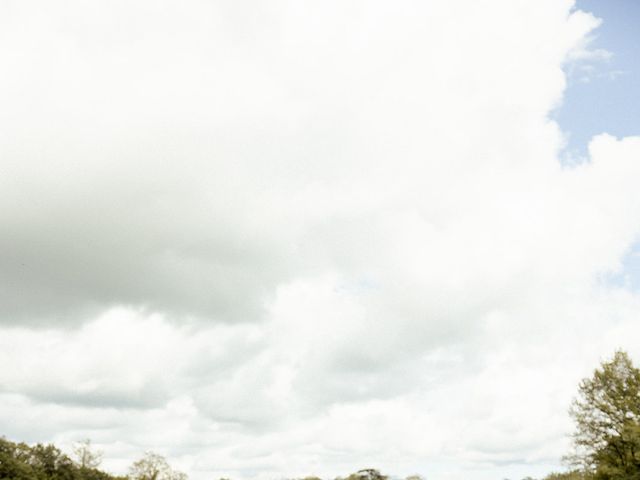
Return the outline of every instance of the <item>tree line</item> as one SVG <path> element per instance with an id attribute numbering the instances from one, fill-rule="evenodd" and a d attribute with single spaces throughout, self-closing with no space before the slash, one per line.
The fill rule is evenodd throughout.
<path id="1" fill-rule="evenodd" d="M 591 377 L 583 379 L 578 386 L 578 393 L 569 412 L 575 423 L 575 430 L 572 436 L 572 451 L 563 459 L 570 467 L 569 471 L 549 474 L 543 480 L 640 480 L 640 369 L 634 366 L 627 353 L 623 351 L 617 351 L 610 360 L 603 361 Z M 0 479 L 21 480 L 187 480 L 187 475 L 172 468 L 164 457 L 152 452 L 146 452 L 143 457 L 132 464 L 126 476 L 113 475 L 98 469 L 102 459 L 102 453 L 93 449 L 89 439 L 73 444 L 73 455 L 69 456 L 53 445 L 15 443 L 0 436 Z M 334 480 L 388 480 L 387 476 L 374 469 L 365 469 Z M 420 476 L 414 475 L 405 480 L 423 480 Z M 301 480 L 322 480 L 317 477 L 307 477 Z"/>
<path id="2" fill-rule="evenodd" d="M 15 443 L 0 436 L 0 479 L 19 480 L 187 480 L 187 475 L 172 468 L 163 456 L 147 451 L 142 458 L 136 461 L 130 466 L 128 475 L 124 476 L 114 475 L 98 469 L 102 459 L 102 452 L 93 449 L 89 440 L 84 440 L 73 444 L 73 456 L 69 456 L 52 444 L 37 444 L 31 447 L 25 443 Z"/>
<path id="3" fill-rule="evenodd" d="M 128 475 L 122 476 L 110 474 L 98 468 L 102 459 L 102 453 L 93 449 L 88 439 L 73 444 L 73 454 L 69 456 L 52 444 L 38 444 L 31 446 L 25 443 L 17 443 L 0 436 L 0 480 L 165 480 L 187 480 L 187 475 L 172 468 L 164 457 L 156 453 L 148 451 L 130 466 Z M 339 477 L 334 480 L 388 480 L 387 476 L 374 469 L 364 469 L 344 477 Z M 411 475 L 404 480 L 423 480 L 419 475 Z M 322 480 L 318 477 L 310 476 L 298 480 Z"/>

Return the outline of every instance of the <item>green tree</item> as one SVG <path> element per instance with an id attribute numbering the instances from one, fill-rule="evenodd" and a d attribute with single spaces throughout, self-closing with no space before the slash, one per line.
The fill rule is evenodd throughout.
<path id="1" fill-rule="evenodd" d="M 585 473 L 584 471 L 578 470 L 571 470 L 571 471 L 559 473 L 552 473 L 546 476 L 543 480 L 585 480 L 589 479 L 590 475 Z"/>
<path id="2" fill-rule="evenodd" d="M 87 466 L 81 467 L 72 462 L 70 458 L 53 445 L 38 444 L 31 446 L 24 443 L 14 443 L 0 436 L 0 479 L 21 480 L 127 480 L 126 478 L 113 476 L 105 472 Z"/>
<path id="3" fill-rule="evenodd" d="M 16 444 L 0 437 L 0 478 L 4 478 L 18 480 L 30 480 L 35 478 L 35 473 L 32 467 L 27 461 L 29 457 L 29 447 L 25 444 Z"/>
<path id="4" fill-rule="evenodd" d="M 571 464 L 581 467 L 585 473 L 603 480 L 640 480 L 640 370 L 633 365 L 628 355 L 622 351 L 617 351 L 611 360 L 603 363 L 595 371 L 592 377 L 583 379 L 579 386 L 579 393 L 569 411 L 576 424 L 576 430 L 573 436 L 574 451 L 567 458 Z"/>
<path id="5" fill-rule="evenodd" d="M 78 477 L 76 467 L 68 456 L 61 452 L 58 448 L 51 444 L 45 445 L 37 444 L 30 448 L 30 455 L 28 462 L 34 470 L 38 478 L 57 480 L 74 480 Z"/>
<path id="6" fill-rule="evenodd" d="M 388 480 L 387 476 L 380 473 L 377 469 L 363 469 L 356 472 L 348 476 L 346 480 Z"/>

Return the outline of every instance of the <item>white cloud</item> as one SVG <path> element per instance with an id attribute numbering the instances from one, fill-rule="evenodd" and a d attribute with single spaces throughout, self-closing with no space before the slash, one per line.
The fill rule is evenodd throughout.
<path id="1" fill-rule="evenodd" d="M 598 21 L 561 0 L 460 2 L 355 2 L 236 4 L 225 2 L 68 2 L 64 7 L 35 2 L 5 2 L 0 57 L 9 73 L 0 79 L 2 142 L 0 146 L 0 283 L 0 429 L 15 440 L 70 442 L 90 436 L 106 453 L 106 466 L 120 472 L 145 449 L 157 449 L 197 479 L 215 475 L 239 478 L 345 474 L 372 465 L 400 475 L 422 472 L 431 478 L 454 479 L 539 474 L 557 463 L 566 446 L 567 407 L 578 381 L 618 345 L 640 358 L 634 339 L 638 295 L 607 283 L 639 235 L 640 138 L 595 137 L 590 147 L 590 162 L 570 168 L 560 166 L 562 131 L 546 116 L 560 103 L 566 80 L 561 67 L 578 52 Z"/>

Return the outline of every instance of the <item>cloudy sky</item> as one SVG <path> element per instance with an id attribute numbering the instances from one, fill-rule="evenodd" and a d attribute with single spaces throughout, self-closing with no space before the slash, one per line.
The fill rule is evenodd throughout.
<path id="1" fill-rule="evenodd" d="M 272 479 L 314 474 L 329 478 L 370 466 L 398 476 L 419 473 L 431 480 L 495 479 L 542 475 L 560 467 L 572 426 L 566 412 L 580 379 L 618 347 L 640 362 L 640 139 L 637 55 L 640 37 L 628 21 L 640 18 L 639 6 L 632 1 L 511 0 L 369 1 L 97 0 L 7 0 L 0 5 L 0 433 L 14 441 L 53 442 L 67 450 L 73 441 L 89 437 L 105 454 L 104 469 L 121 474 L 146 450 L 157 451 L 193 479 Z"/>

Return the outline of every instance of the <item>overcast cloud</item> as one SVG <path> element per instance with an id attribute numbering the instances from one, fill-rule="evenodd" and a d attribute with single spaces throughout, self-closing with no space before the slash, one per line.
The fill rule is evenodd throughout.
<path id="1" fill-rule="evenodd" d="M 372 466 L 395 475 L 423 474 L 431 480 L 492 479 L 542 474 L 559 465 L 571 426 L 566 412 L 579 380 L 619 346 L 640 361 L 639 294 L 611 277 L 625 274 L 623 261 L 640 235 L 640 137 L 616 138 L 602 133 L 591 141 L 587 161 L 572 166 L 562 162 L 563 132 L 548 116 L 562 104 L 567 63 L 588 57 L 588 38 L 599 22 L 566 0 L 326 1 L 20 1 L 4 1 L 0 7 L 0 300 L 0 433 L 13 440 L 56 442 L 64 447 L 87 436 L 105 452 L 105 468 L 120 473 L 145 450 L 156 450 L 195 480 L 225 476 L 240 479 L 311 475 L 330 477 Z"/>

